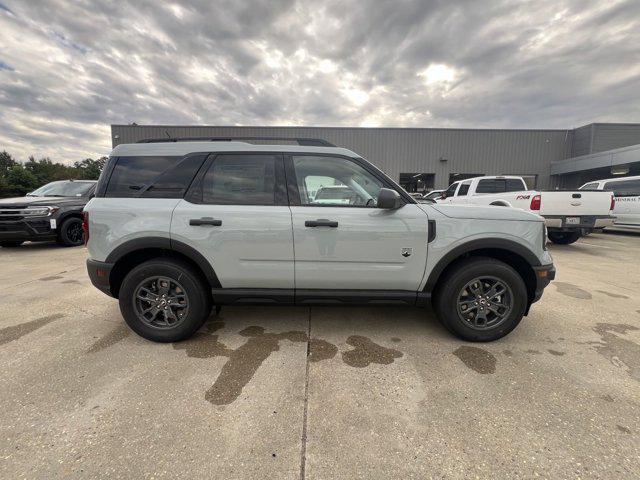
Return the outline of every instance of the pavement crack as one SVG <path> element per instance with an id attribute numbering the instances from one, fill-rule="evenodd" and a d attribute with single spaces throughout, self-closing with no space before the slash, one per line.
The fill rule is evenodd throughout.
<path id="1" fill-rule="evenodd" d="M 304 480 L 306 477 L 306 449 L 307 439 L 308 417 L 308 403 L 309 381 L 310 360 L 311 350 L 311 307 L 309 307 L 307 337 L 307 345 L 305 363 L 305 381 L 304 396 L 303 419 L 303 425 L 301 439 L 301 450 L 300 473 L 300 480 Z"/>

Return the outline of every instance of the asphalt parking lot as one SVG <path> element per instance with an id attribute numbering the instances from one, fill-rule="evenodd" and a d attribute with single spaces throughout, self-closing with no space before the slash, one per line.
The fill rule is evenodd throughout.
<path id="1" fill-rule="evenodd" d="M 85 273 L 85 248 L 66 249 L 51 245 L 28 244 L 18 249 L 0 249 L 0 359 L 2 382 L 0 393 L 0 478 L 365 478 L 639 478 L 640 465 L 640 233 L 592 234 L 571 246 L 550 246 L 558 271 L 557 279 L 512 335 L 491 344 L 468 344 L 451 337 L 426 310 L 407 308 L 224 308 L 219 316 L 213 315 L 195 339 L 177 344 L 154 344 L 138 337 L 123 324 L 116 301 L 93 289 Z"/>

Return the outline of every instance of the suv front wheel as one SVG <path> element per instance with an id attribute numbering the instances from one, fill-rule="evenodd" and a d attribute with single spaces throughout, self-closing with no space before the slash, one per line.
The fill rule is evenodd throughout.
<path id="1" fill-rule="evenodd" d="M 510 266 L 496 259 L 484 257 L 476 257 L 463 260 L 446 273 L 434 298 L 434 306 L 440 322 L 453 334 L 464 340 L 484 342 L 496 340 L 510 333 L 520 322 L 525 312 L 528 300 L 526 286 L 521 276 Z"/>
<path id="2" fill-rule="evenodd" d="M 211 295 L 205 283 L 188 263 L 173 259 L 155 259 L 143 263 L 132 269 L 125 278 L 119 291 L 119 303 L 121 312 L 128 326 L 143 338 L 158 342 L 174 342 L 190 338 L 203 324 L 211 312 Z"/>

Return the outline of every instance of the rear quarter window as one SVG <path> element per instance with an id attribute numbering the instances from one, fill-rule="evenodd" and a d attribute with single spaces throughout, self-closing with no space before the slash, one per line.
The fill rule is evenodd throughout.
<path id="1" fill-rule="evenodd" d="M 117 158 L 107 185 L 105 195 L 107 197 L 119 197 L 121 198 L 138 197 L 143 189 L 148 188 L 153 181 L 161 174 L 177 163 L 183 157 L 169 156 L 125 156 Z"/>

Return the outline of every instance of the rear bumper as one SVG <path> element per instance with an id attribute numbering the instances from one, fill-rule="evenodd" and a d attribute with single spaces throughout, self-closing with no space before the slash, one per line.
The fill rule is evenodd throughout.
<path id="1" fill-rule="evenodd" d="M 549 228 L 568 230 L 572 230 L 586 228 L 601 228 L 613 226 L 615 217 L 610 215 L 598 216 L 562 215 L 564 216 L 545 216 L 545 225 Z M 579 218 L 581 223 L 573 224 L 567 224 L 567 217 L 572 218 Z"/>
<path id="2" fill-rule="evenodd" d="M 96 261 L 88 258 L 87 263 L 87 269 L 89 277 L 93 285 L 104 293 L 114 298 L 114 295 L 111 290 L 110 283 L 110 274 L 114 264 L 110 263 Z"/>
<path id="3" fill-rule="evenodd" d="M 535 291 L 534 296 L 531 303 L 537 302 L 542 296 L 544 289 L 548 286 L 551 281 L 555 279 L 556 271 L 555 266 L 552 264 L 537 267 L 533 267 L 536 277 L 536 287 Z"/>
<path id="4" fill-rule="evenodd" d="M 41 217 L 39 218 L 34 218 L 8 221 L 4 220 L 0 220 L 0 241 L 39 241 L 56 239 L 56 230 L 51 228 L 50 217 Z"/>

